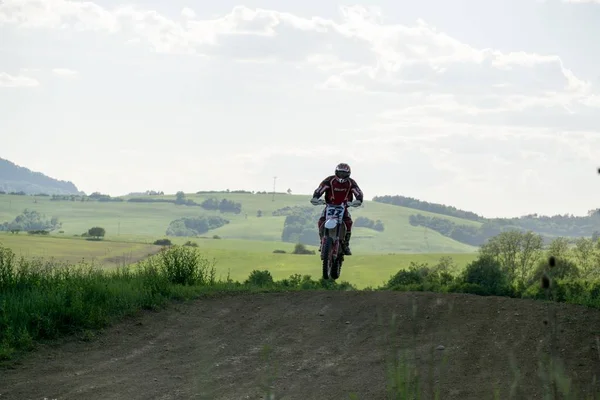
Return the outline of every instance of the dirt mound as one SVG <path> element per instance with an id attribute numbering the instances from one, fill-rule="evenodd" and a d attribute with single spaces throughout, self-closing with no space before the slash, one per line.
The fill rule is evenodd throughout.
<path id="1" fill-rule="evenodd" d="M 413 353 L 405 356 L 417 363 L 423 387 L 439 387 L 443 399 L 491 399 L 497 386 L 500 399 L 510 399 L 509 390 L 516 377 L 519 389 L 513 399 L 540 399 L 542 392 L 538 369 L 539 348 L 548 349 L 548 307 L 556 310 L 558 325 L 557 349 L 575 385 L 590 387 L 594 373 L 600 375 L 600 356 L 596 341 L 600 331 L 600 312 L 576 306 L 491 297 L 388 292 L 300 292 L 292 293 L 249 295 L 201 300 L 171 306 L 169 310 L 156 313 L 151 312 L 113 327 L 92 342 L 72 342 L 53 348 L 45 347 L 32 354 L 13 370 L 0 370 L 0 400 L 45 399 L 263 399 L 266 385 L 272 385 L 276 399 L 348 399 L 350 393 L 356 393 L 359 399 L 386 399 L 386 359 L 394 354 L 393 345 Z M 519 374 L 512 368 L 509 354 L 512 349 L 519 369 Z M 392 312 L 397 314 L 395 329 L 390 326 Z M 272 348 L 270 353 L 263 353 L 264 344 Z M 434 398 L 427 392 L 424 398 Z"/>

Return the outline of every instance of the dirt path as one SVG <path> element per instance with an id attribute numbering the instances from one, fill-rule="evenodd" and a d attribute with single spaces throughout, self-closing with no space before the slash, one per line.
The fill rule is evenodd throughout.
<path id="1" fill-rule="evenodd" d="M 508 391 L 515 378 L 507 353 L 512 349 L 519 365 L 521 390 L 514 399 L 541 399 L 537 348 L 545 343 L 549 330 L 546 324 L 548 305 L 541 302 L 459 295 L 414 294 L 391 292 L 301 292 L 297 293 L 249 295 L 203 300 L 171 306 L 167 311 L 148 313 L 109 329 L 93 342 L 72 342 L 53 348 L 41 348 L 12 370 L 0 370 L 0 400 L 53 399 L 211 399 L 263 399 L 265 391 L 260 389 L 263 377 L 273 372 L 275 399 L 330 400 L 350 399 L 349 393 L 356 392 L 360 399 L 385 399 L 386 376 L 385 359 L 394 352 L 388 342 L 392 312 L 398 314 L 393 340 L 403 350 L 413 350 L 425 384 L 432 380 L 441 386 L 441 399 L 492 399 L 495 385 L 501 387 L 500 399 L 510 399 Z M 555 303 L 559 324 L 558 349 L 575 384 L 589 387 L 595 372 L 600 379 L 600 356 L 595 340 L 600 333 L 600 311 Z M 262 345 L 270 345 L 273 351 L 269 359 L 262 359 Z M 435 377 L 430 379 L 428 366 L 434 366 Z M 444 356 L 449 361 L 445 369 L 440 370 Z M 416 306 L 416 317 L 412 318 L 413 302 Z"/>

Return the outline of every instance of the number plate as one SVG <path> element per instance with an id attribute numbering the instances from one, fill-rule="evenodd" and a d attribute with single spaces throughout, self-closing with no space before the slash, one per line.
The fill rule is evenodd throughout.
<path id="1" fill-rule="evenodd" d="M 327 209 L 326 214 L 327 218 L 334 218 L 338 219 L 342 217 L 344 211 L 344 207 L 342 206 L 328 206 Z"/>

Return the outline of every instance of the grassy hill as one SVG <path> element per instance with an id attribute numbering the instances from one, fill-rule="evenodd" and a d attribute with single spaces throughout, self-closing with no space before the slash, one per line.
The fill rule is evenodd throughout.
<path id="1" fill-rule="evenodd" d="M 299 195 L 277 194 L 274 198 L 269 194 L 223 193 L 207 193 L 203 194 L 186 194 L 186 199 L 200 203 L 208 198 L 226 199 L 241 203 L 243 212 L 237 214 L 206 210 L 201 207 L 178 205 L 171 203 L 140 203 L 126 202 L 131 197 L 124 197 L 124 201 L 52 201 L 51 197 L 0 195 L 0 222 L 10 222 L 26 208 L 45 214 L 48 218 L 57 217 L 62 224 L 61 231 L 64 236 L 80 235 L 93 226 L 100 226 L 106 229 L 107 238 L 135 241 L 151 241 L 165 236 L 169 223 L 178 218 L 217 215 L 227 218 L 230 223 L 208 232 L 206 236 L 218 235 L 222 238 L 280 242 L 286 216 L 272 216 L 272 212 L 278 209 L 295 206 L 310 207 L 309 196 Z M 385 229 L 381 232 L 366 228 L 354 228 L 352 243 L 355 253 L 469 253 L 475 251 L 476 247 L 463 244 L 430 229 L 411 225 L 408 220 L 415 210 L 387 204 L 366 201 L 363 207 L 351 210 L 354 219 L 361 216 L 383 221 Z M 424 215 L 442 218 L 457 224 L 479 227 L 482 223 L 449 216 L 425 212 L 420 213 Z M 155 196 L 156 199 L 174 200 L 176 196 Z M 262 217 L 257 217 L 257 210 L 262 210 Z"/>

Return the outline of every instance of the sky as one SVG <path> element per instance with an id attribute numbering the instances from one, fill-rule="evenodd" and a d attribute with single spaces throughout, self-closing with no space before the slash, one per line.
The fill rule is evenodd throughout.
<path id="1" fill-rule="evenodd" d="M 340 161 L 351 164 L 353 176 L 368 200 L 377 195 L 402 195 L 453 206 L 491 217 L 518 216 L 533 213 L 582 215 L 600 203 L 600 46 L 600 0 L 425 0 L 419 1 L 387 0 L 346 3 L 325 0 L 139 1 L 0 0 L 0 157 L 55 178 L 74 182 L 80 190 L 118 195 L 153 189 L 167 192 L 229 189 L 272 190 L 275 180 L 277 191 L 310 194 Z"/>

